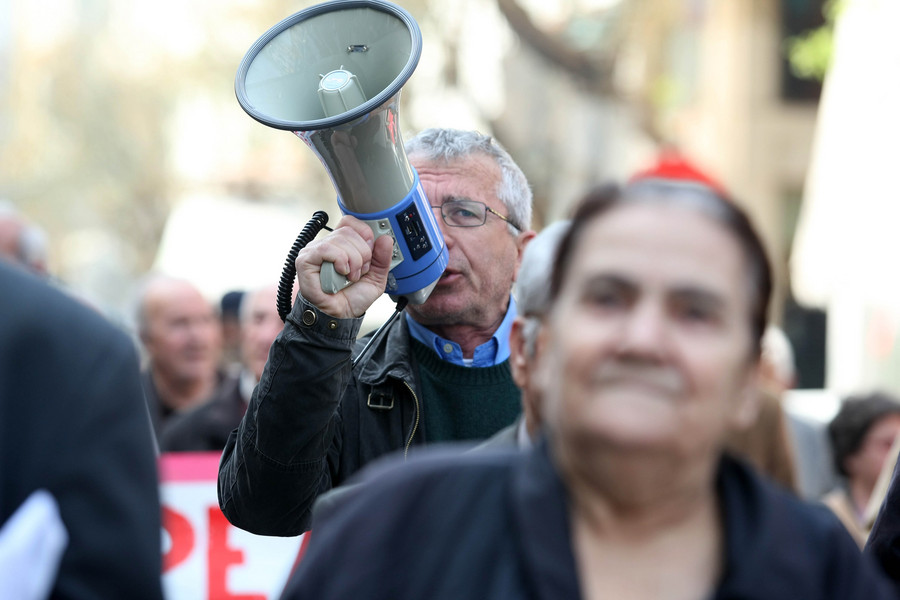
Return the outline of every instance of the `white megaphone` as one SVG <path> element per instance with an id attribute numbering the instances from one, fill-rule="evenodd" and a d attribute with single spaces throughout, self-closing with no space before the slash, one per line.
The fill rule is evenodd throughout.
<path id="1" fill-rule="evenodd" d="M 413 17 L 397 5 L 381 0 L 337 0 L 309 7 L 278 23 L 254 43 L 239 66 L 235 86 L 238 102 L 251 117 L 270 127 L 294 132 L 314 151 L 324 165 L 337 192 L 340 211 L 365 221 L 377 235 L 392 235 L 395 249 L 385 292 L 418 305 L 426 300 L 448 263 L 448 253 L 434 215 L 414 169 L 409 164 L 399 127 L 398 108 L 401 88 L 413 73 L 422 51 L 421 33 Z M 321 275 L 323 290 L 333 294 L 350 283 L 334 271 L 332 263 L 325 263 Z"/>

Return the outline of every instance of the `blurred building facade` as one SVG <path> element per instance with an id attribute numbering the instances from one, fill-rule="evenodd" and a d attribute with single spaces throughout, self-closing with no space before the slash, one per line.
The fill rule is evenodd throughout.
<path id="1" fill-rule="evenodd" d="M 591 185 L 623 177 L 649 163 L 661 148 L 675 147 L 725 185 L 745 205 L 766 239 L 779 279 L 772 317 L 785 327 L 797 347 L 803 386 L 825 386 L 825 308 L 793 302 L 789 262 L 811 157 L 818 112 L 818 86 L 789 76 L 785 59 L 785 39 L 822 23 L 822 0 L 399 0 L 421 26 L 425 46 L 418 68 L 402 94 L 401 128 L 405 136 L 429 126 L 473 128 L 495 135 L 523 166 L 536 191 L 535 227 L 565 216 L 574 200 Z M 261 126 L 240 111 L 231 86 L 241 56 L 264 31 L 283 18 L 316 2 L 303 0 L 291 3 L 200 0 L 114 3 L 109 0 L 0 0 L 0 34 L 0 71 L 0 192 L 48 230 L 61 277 L 115 294 L 134 271 L 177 262 L 170 249 L 190 247 L 166 233 L 166 218 L 199 197 L 296 211 L 301 222 L 317 207 L 337 215 L 332 188 L 316 159 L 293 135 Z M 235 243 L 252 244 L 252 231 L 235 232 Z M 220 282 L 220 288 L 239 288 L 238 282 Z"/>
<path id="2" fill-rule="evenodd" d="M 588 18 L 606 25 L 605 36 L 581 52 L 596 64 L 599 81 L 580 82 L 559 65 L 520 42 L 506 54 L 506 111 L 493 122 L 535 183 L 539 217 L 549 221 L 563 216 L 585 186 L 622 177 L 648 163 L 663 148 L 675 148 L 725 185 L 747 209 L 766 241 L 778 279 L 771 317 L 786 329 L 797 349 L 801 387 L 814 388 L 825 386 L 826 318 L 823 306 L 800 305 L 792 295 L 789 264 L 816 128 L 820 84 L 792 76 L 786 57 L 786 40 L 822 23 L 823 0 L 647 0 L 614 4 Z"/>

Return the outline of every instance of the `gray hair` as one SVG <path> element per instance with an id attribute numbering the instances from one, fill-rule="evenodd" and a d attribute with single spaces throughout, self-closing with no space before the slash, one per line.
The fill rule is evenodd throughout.
<path id="1" fill-rule="evenodd" d="M 422 131 L 407 142 L 405 148 L 408 155 L 416 155 L 431 161 L 443 161 L 448 162 L 469 157 L 476 154 L 482 154 L 493 158 L 501 170 L 501 183 L 496 191 L 497 195 L 509 212 L 509 218 L 515 226 L 509 225 L 508 229 L 514 235 L 531 228 L 532 212 L 532 191 L 525 175 L 507 151 L 492 137 L 473 131 L 431 128 Z"/>
<path id="2" fill-rule="evenodd" d="M 560 241 L 570 225 L 569 219 L 552 223 L 546 227 L 526 245 L 513 291 L 516 301 L 518 314 L 525 318 L 523 329 L 526 353 L 530 356 L 534 355 L 537 335 L 540 325 L 540 318 L 548 309 L 550 300 L 549 283 L 555 255 Z"/>

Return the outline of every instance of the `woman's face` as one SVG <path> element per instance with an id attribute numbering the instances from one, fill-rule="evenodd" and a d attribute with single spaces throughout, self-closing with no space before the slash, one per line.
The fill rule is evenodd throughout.
<path id="1" fill-rule="evenodd" d="M 742 249 L 726 228 L 695 210 L 681 206 L 639 203 L 617 207 L 598 217 L 586 227 L 568 265 L 561 289 L 541 333 L 542 357 L 538 378 L 544 401 L 544 413 L 552 435 L 582 449 L 661 450 L 688 458 L 719 451 L 723 439 L 731 427 L 748 423 L 755 417 L 755 376 L 757 362 L 751 351 L 749 279 Z"/>

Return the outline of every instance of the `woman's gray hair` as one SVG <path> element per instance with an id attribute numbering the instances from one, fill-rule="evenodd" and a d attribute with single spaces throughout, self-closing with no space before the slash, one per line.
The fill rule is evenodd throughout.
<path id="1" fill-rule="evenodd" d="M 516 227 L 508 226 L 509 231 L 514 235 L 531 229 L 532 211 L 532 191 L 525 175 L 507 151 L 494 138 L 475 131 L 437 128 L 431 128 L 422 131 L 407 142 L 405 148 L 408 156 L 417 156 L 430 161 L 441 161 L 448 162 L 478 154 L 482 154 L 493 158 L 501 170 L 501 183 L 496 191 L 497 195 L 509 212 L 509 218 Z"/>

